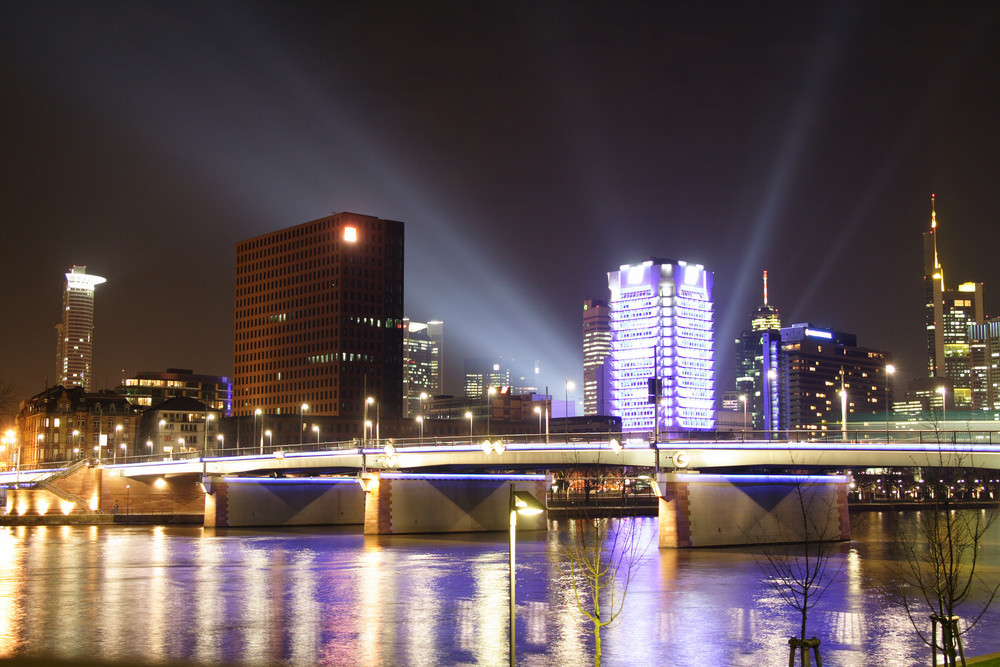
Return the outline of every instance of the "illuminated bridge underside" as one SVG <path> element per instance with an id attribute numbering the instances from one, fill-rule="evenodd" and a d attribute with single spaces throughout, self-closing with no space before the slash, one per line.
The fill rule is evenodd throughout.
<path id="1" fill-rule="evenodd" d="M 511 446 L 500 453 L 486 453 L 481 446 L 399 447 L 391 457 L 382 450 L 340 450 L 212 459 L 200 459 L 108 466 L 109 473 L 129 477 L 189 475 L 290 474 L 355 474 L 361 471 L 438 469 L 445 470 L 538 470 L 591 465 L 620 465 L 653 467 L 657 461 L 653 448 L 631 445 L 617 452 L 611 447 L 554 442 Z M 684 467 L 690 470 L 751 467 L 843 469 L 865 467 L 968 467 L 1000 469 L 1000 445 L 898 444 L 870 443 L 856 444 L 765 442 L 725 443 L 685 441 L 682 448 L 670 443 L 659 443 L 659 465 L 665 469 Z M 10 483 L 13 473 L 0 475 L 0 482 Z"/>

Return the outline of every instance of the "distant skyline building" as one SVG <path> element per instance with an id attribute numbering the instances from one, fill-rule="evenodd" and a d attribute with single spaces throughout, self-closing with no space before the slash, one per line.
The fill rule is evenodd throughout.
<path id="1" fill-rule="evenodd" d="M 807 323 L 799 323 L 776 330 L 763 331 L 764 359 L 763 375 L 765 418 L 765 428 L 770 432 L 804 430 L 828 431 L 843 430 L 845 407 L 847 422 L 865 420 L 884 420 L 887 407 L 891 405 L 893 387 L 887 371 L 888 354 L 882 351 L 859 347 L 856 335 L 813 326 Z"/>
<path id="2" fill-rule="evenodd" d="M 538 391 L 537 384 L 539 366 L 537 361 L 531 365 L 514 359 L 506 359 L 502 357 L 470 357 L 464 359 L 464 396 L 471 398 L 484 398 L 491 386 L 498 392 L 504 388 L 512 395 L 531 394 Z"/>
<path id="3" fill-rule="evenodd" d="M 300 414 L 305 404 L 308 414 L 353 417 L 358 419 L 354 433 L 360 436 L 367 398 L 371 397 L 382 420 L 400 418 L 403 405 L 403 285 L 404 223 L 344 212 L 238 242 L 236 249 L 234 357 L 234 415 L 273 414 Z"/>
<path id="4" fill-rule="evenodd" d="M 443 394 L 444 324 L 440 321 L 432 321 L 425 323 L 415 322 L 404 317 L 404 359 L 403 378 L 405 402 L 405 416 L 410 417 L 420 414 L 421 394 L 431 397 Z"/>
<path id="5" fill-rule="evenodd" d="M 605 361 L 610 355 L 612 334 L 611 330 L 610 311 L 606 300 L 594 299 L 585 299 L 583 306 L 583 373 L 584 383 L 583 392 L 584 398 L 583 415 L 609 415 L 609 407 L 606 400 L 608 387 L 607 368 Z"/>
<path id="6" fill-rule="evenodd" d="M 96 286 L 106 282 L 106 278 L 86 273 L 86 266 L 74 266 L 65 275 L 66 281 L 63 292 L 61 323 L 56 325 L 57 335 L 57 384 L 67 387 L 80 386 L 87 391 L 91 391 L 92 379 L 94 315 L 94 299 Z"/>
<path id="7" fill-rule="evenodd" d="M 748 425 L 755 430 L 766 429 L 765 412 L 765 398 L 763 377 L 764 359 L 764 331 L 776 333 L 782 328 L 779 310 L 768 303 L 767 270 L 763 274 L 763 304 L 755 310 L 751 317 L 750 329 L 742 331 L 736 339 L 737 371 L 736 385 L 737 389 L 738 410 L 746 410 Z"/>
<path id="8" fill-rule="evenodd" d="M 621 418 L 623 431 L 665 431 L 713 429 L 715 425 L 715 395 L 714 320 L 712 294 L 714 275 L 701 265 L 678 261 L 651 258 L 639 264 L 621 266 L 619 270 L 608 272 L 610 318 L 612 331 L 610 403 L 613 415 Z"/>
<path id="9" fill-rule="evenodd" d="M 981 324 L 969 325 L 970 353 L 971 392 L 972 409 L 976 411 L 985 411 L 996 412 L 1000 411 L 1000 319 L 991 319 Z"/>
<path id="10" fill-rule="evenodd" d="M 953 381 L 954 401 L 957 408 L 971 407 L 973 403 L 970 325 L 981 325 L 985 320 L 982 283 L 966 282 L 951 290 L 946 288 L 943 268 L 939 260 L 937 249 L 937 226 L 935 196 L 931 196 L 931 229 L 923 234 L 924 254 L 925 310 L 925 324 L 927 345 L 927 371 L 929 377 L 947 377 Z"/>

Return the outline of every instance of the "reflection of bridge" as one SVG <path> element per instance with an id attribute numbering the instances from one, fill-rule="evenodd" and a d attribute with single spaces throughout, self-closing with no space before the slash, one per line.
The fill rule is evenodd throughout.
<path id="1" fill-rule="evenodd" d="M 661 546 L 732 543 L 735 522 L 779 521 L 791 489 L 805 484 L 823 490 L 827 511 L 844 535 L 847 478 L 836 476 L 786 476 L 785 471 L 831 471 L 875 467 L 958 467 L 1000 469 L 1000 439 L 997 432 L 893 432 L 888 442 L 883 431 L 848 433 L 858 441 L 787 439 L 731 439 L 671 439 L 652 446 L 645 439 L 611 434 L 527 436 L 444 441 L 433 439 L 316 445 L 243 455 L 138 461 L 113 465 L 78 463 L 68 468 L 0 473 L 0 489 L 7 489 L 7 513 L 82 512 L 81 501 L 88 502 L 90 511 L 131 511 L 204 513 L 206 526 L 293 525 L 325 523 L 365 523 L 365 532 L 441 532 L 503 528 L 506 484 L 515 483 L 543 498 L 548 482 L 540 473 L 582 466 L 620 466 L 656 468 L 660 509 Z M 743 468 L 768 475 L 732 475 Z M 664 544 L 664 529 L 671 535 L 669 544 Z"/>

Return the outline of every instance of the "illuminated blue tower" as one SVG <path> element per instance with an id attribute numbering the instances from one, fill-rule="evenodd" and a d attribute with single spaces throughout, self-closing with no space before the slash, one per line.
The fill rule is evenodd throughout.
<path id="1" fill-rule="evenodd" d="M 681 261 L 649 259 L 640 264 L 624 265 L 608 274 L 612 333 L 610 402 L 612 414 L 621 418 L 623 431 L 665 431 L 714 429 L 714 387 L 713 274 L 702 266 Z"/>

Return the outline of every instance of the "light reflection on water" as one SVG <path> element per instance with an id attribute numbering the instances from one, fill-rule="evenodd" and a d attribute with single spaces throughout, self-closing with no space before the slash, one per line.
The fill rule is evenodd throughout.
<path id="1" fill-rule="evenodd" d="M 507 534 L 427 536 L 361 536 L 359 528 L 268 531 L 215 530 L 185 527 L 64 527 L 0 528 L 0 657 L 36 655 L 121 661 L 269 664 L 465 665 L 507 662 Z M 643 531 L 654 541 L 628 594 L 620 624 L 604 632 L 604 662 L 609 665 L 754 665 L 787 663 L 787 638 L 797 631 L 799 619 L 768 586 L 748 549 L 657 550 L 655 519 L 640 519 Z M 870 514 L 855 525 L 855 542 L 839 545 L 835 561 L 840 575 L 810 615 L 809 632 L 820 637 L 826 665 L 910 665 L 925 662 L 928 654 L 894 596 L 891 535 L 886 514 Z M 520 665 L 590 665 L 593 642 L 573 605 L 573 593 L 548 555 L 555 551 L 556 532 L 521 535 L 518 539 L 518 656 Z M 1000 651 L 1000 608 L 995 610 L 965 638 L 969 654 Z M 987 579 L 1000 577 L 1000 531 L 995 526 L 981 560 Z"/>

